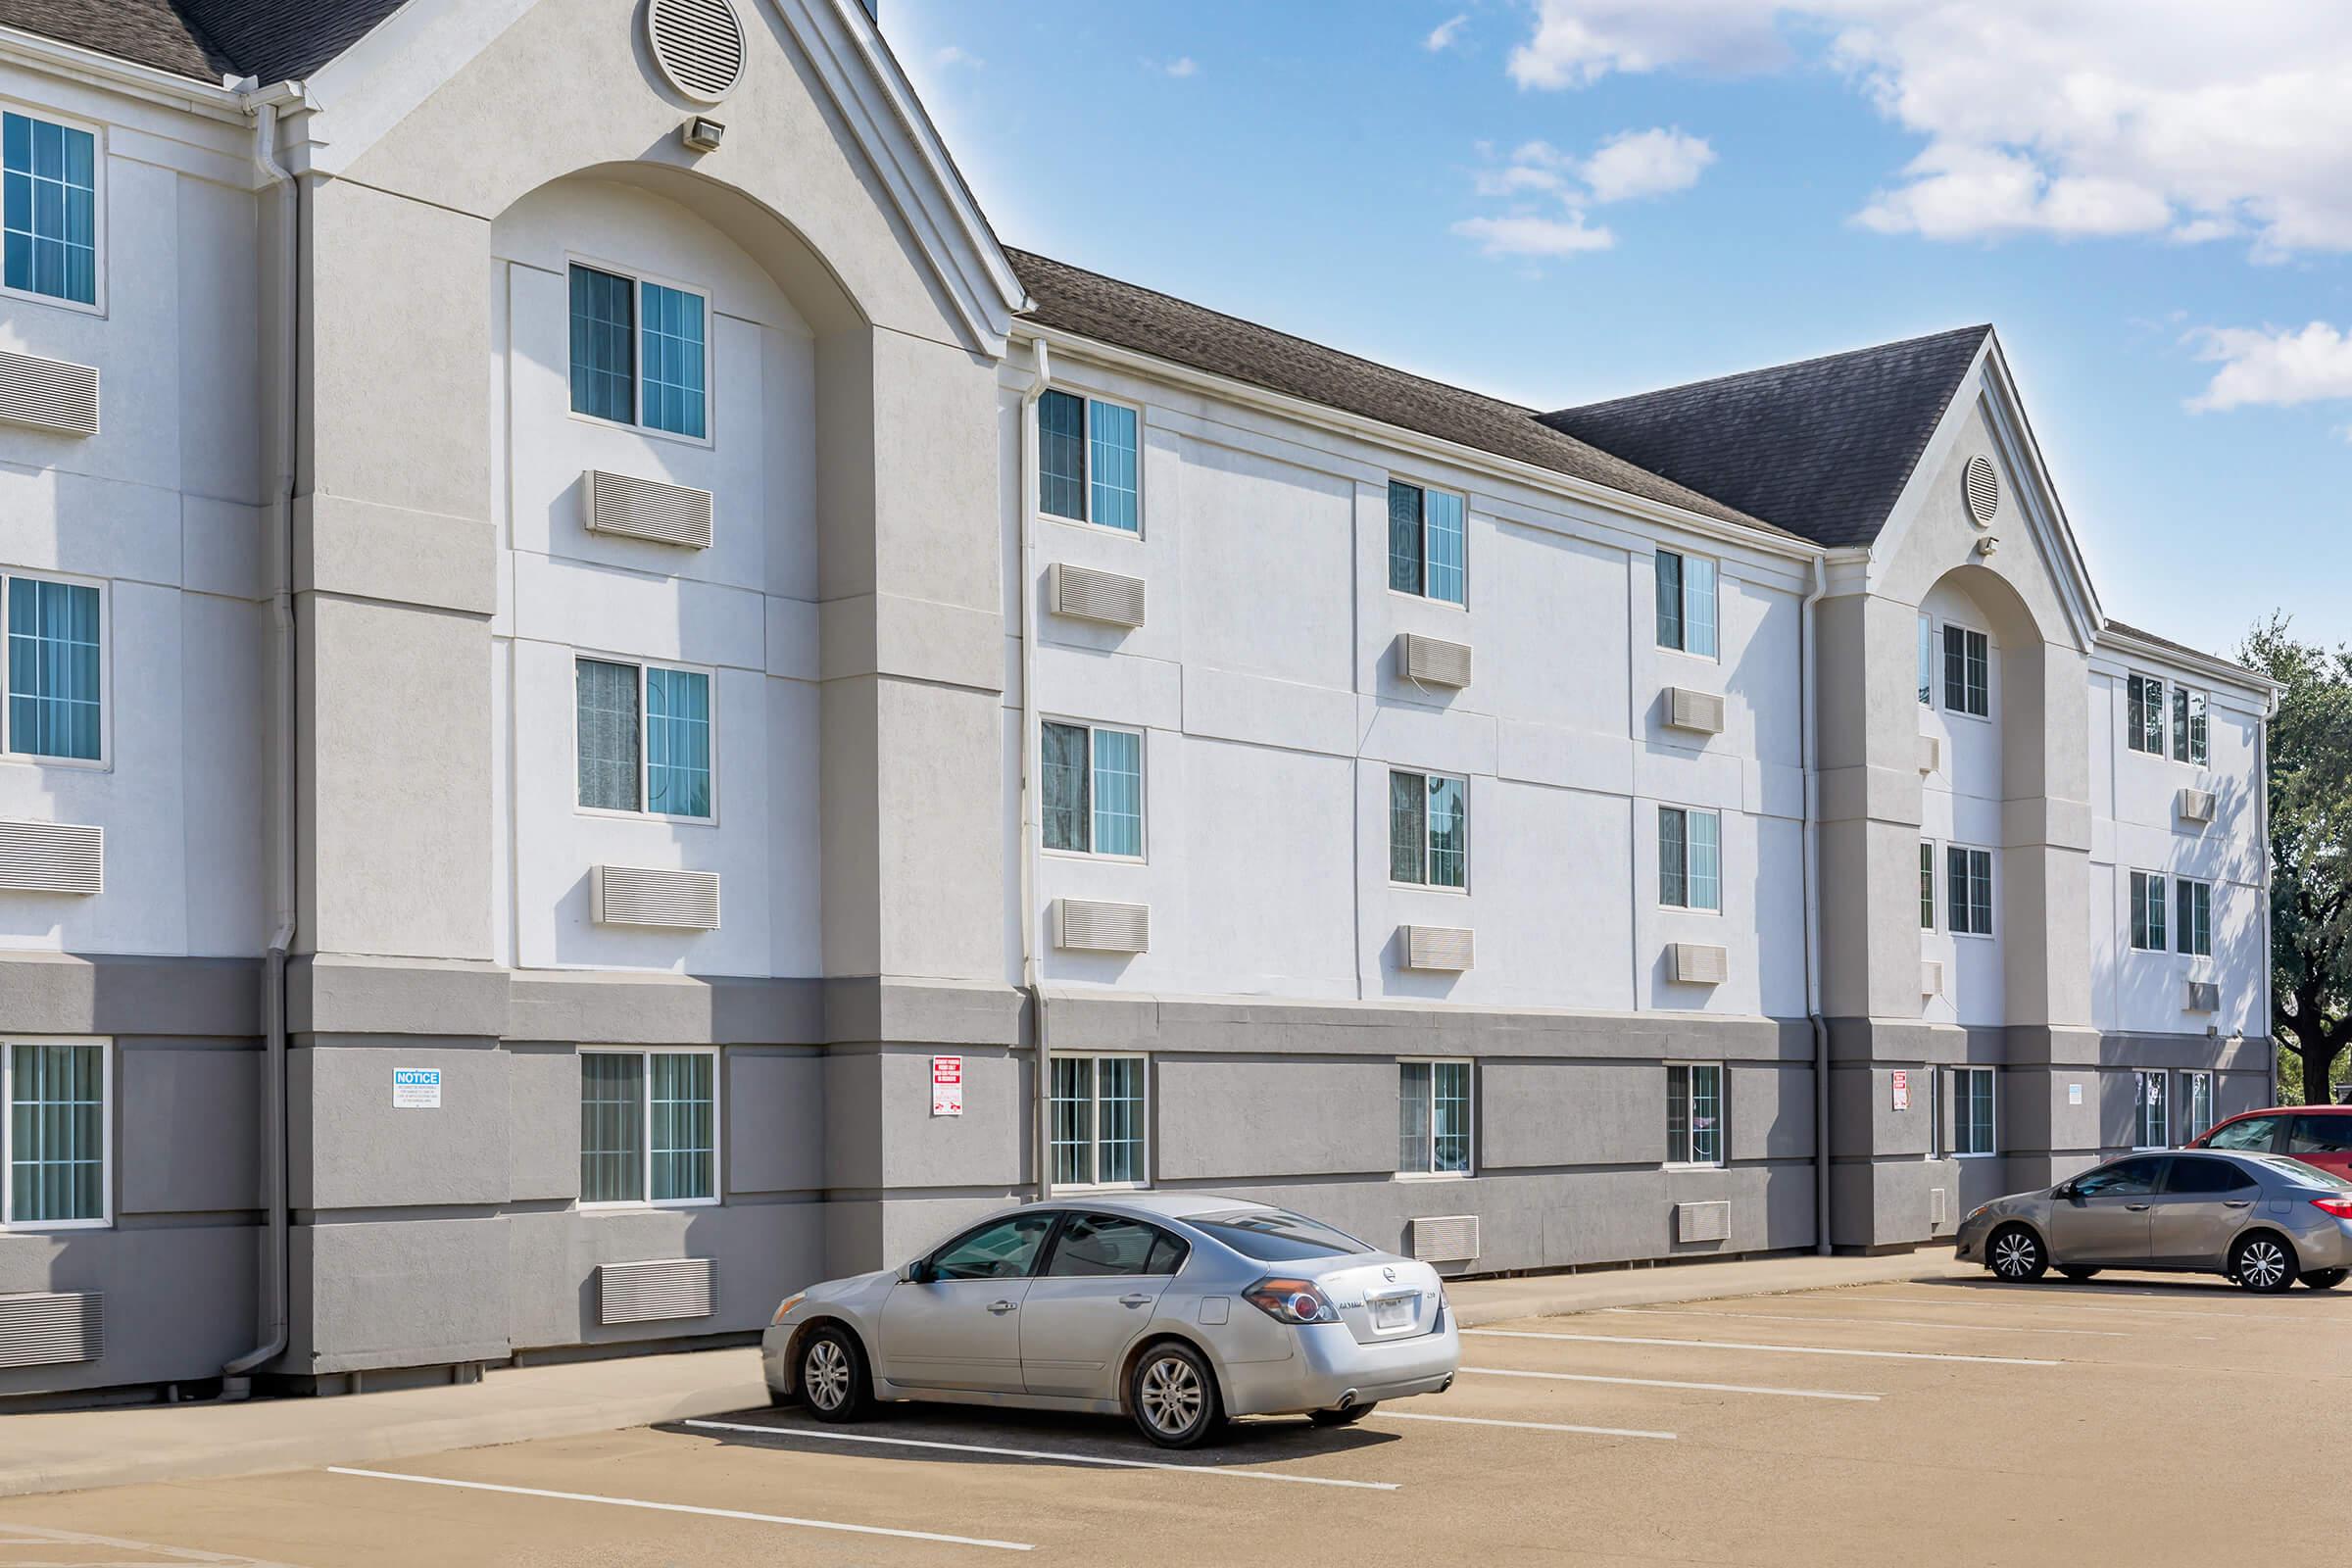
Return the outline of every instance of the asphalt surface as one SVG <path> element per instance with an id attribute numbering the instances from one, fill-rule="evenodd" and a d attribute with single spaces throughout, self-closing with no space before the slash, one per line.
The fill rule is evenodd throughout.
<path id="1" fill-rule="evenodd" d="M 2221 1283 L 2111 1274 L 2087 1285 L 1934 1281 L 1521 1320 L 1465 1334 L 1465 1372 L 1451 1393 L 1383 1407 L 1357 1428 L 1322 1432 L 1296 1420 L 1243 1422 L 1214 1449 L 1169 1455 L 1110 1420 L 904 1406 L 848 1430 L 766 1409 L 598 1436 L 454 1451 L 391 1464 L 0 1501 L 0 1564 L 268 1563 L 338 1568 L 398 1564 L 936 1564 L 1027 1560 L 1183 1565 L 1224 1560 L 1343 1560 L 1443 1564 L 1987 1564 L 2334 1560 L 2352 1537 L 2352 1494 L 2339 1466 L 2352 1431 L 2352 1289 L 2259 1299 Z"/>

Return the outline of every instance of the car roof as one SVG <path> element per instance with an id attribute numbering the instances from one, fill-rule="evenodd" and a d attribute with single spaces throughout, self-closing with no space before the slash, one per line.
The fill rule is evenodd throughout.
<path id="1" fill-rule="evenodd" d="M 2271 1106 L 2239 1112 L 2223 1119 L 2227 1121 L 2234 1121 L 2256 1116 L 2288 1114 L 2352 1115 L 2352 1104 L 2332 1102 L 2294 1106 Z"/>
<path id="2" fill-rule="evenodd" d="M 1149 1217 L 1183 1219 L 1203 1214 L 1271 1209 L 1270 1204 L 1214 1194 L 1180 1193 L 1123 1192 L 1106 1194 L 1075 1194 L 1059 1196 L 1028 1206 L 1054 1209 L 1085 1208 L 1091 1211 L 1125 1213 Z"/>

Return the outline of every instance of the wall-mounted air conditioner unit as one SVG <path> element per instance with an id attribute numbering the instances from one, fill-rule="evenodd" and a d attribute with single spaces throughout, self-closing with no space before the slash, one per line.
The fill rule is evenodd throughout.
<path id="1" fill-rule="evenodd" d="M 1712 986 L 1725 983 L 1728 978 L 1728 952 L 1722 946 L 1677 943 L 1668 946 L 1669 976 L 1675 983 Z"/>
<path id="2" fill-rule="evenodd" d="M 2216 812 L 2216 797 L 2212 791 L 2183 787 L 2178 793 L 2177 808 L 2180 819 L 2185 822 L 2202 825 L 2213 823 Z"/>
<path id="3" fill-rule="evenodd" d="M 91 437 L 99 432 L 99 372 L 97 368 L 0 351 L 0 421 L 76 437 Z"/>
<path id="4" fill-rule="evenodd" d="M 703 930 L 718 930 L 720 910 L 719 875 L 713 872 L 597 864 L 591 874 L 592 920 L 598 924 Z"/>
<path id="5" fill-rule="evenodd" d="M 590 469 L 585 473 L 586 525 L 591 531 L 694 549 L 708 549 L 712 541 L 713 501 L 710 492 L 690 487 Z"/>
<path id="6" fill-rule="evenodd" d="M 1467 929 L 1405 925 L 1401 930 L 1405 965 L 1408 969 L 1435 971 L 1466 971 L 1474 966 L 1474 933 Z"/>
<path id="7" fill-rule="evenodd" d="M 1097 569 L 1057 563 L 1050 566 L 1050 604 L 1056 614 L 1129 627 L 1140 627 L 1146 620 L 1146 585 L 1144 579 Z"/>
<path id="8" fill-rule="evenodd" d="M 0 890 L 92 896 L 103 892 L 104 831 L 100 826 L 0 819 Z"/>
<path id="9" fill-rule="evenodd" d="M 1143 954 L 1149 950 L 1149 906 L 1144 905 L 1069 899 L 1054 900 L 1054 947 L 1066 950 L 1133 954 Z"/>
<path id="10" fill-rule="evenodd" d="M 1398 639 L 1397 654 L 1400 672 L 1408 680 L 1421 685 L 1465 688 L 1471 683 L 1472 650 L 1467 645 L 1406 632 Z"/>
<path id="11" fill-rule="evenodd" d="M 1664 717 L 1668 727 L 1689 732 L 1713 735 L 1722 733 L 1725 726 L 1725 699 L 1720 695 L 1671 686 L 1665 693 Z"/>

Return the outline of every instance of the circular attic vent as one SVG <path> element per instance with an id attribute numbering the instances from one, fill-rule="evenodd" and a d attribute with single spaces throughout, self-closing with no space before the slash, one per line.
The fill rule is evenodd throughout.
<path id="1" fill-rule="evenodd" d="M 1981 455 L 1970 459 L 1964 467 L 1964 497 L 1969 514 L 1978 526 L 1989 526 L 1995 515 L 1999 501 L 1999 487 L 1994 467 L 1987 458 Z"/>
<path id="2" fill-rule="evenodd" d="M 685 97 L 714 104 L 738 83 L 745 62 L 745 39 L 741 22 L 730 0 L 647 0 L 647 29 L 652 55 L 666 80 Z"/>

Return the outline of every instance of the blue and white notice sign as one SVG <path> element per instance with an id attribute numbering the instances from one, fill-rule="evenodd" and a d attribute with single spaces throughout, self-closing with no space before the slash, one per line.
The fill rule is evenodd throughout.
<path id="1" fill-rule="evenodd" d="M 442 1103 L 442 1070 L 437 1068 L 393 1068 L 393 1108 L 440 1108 Z"/>

